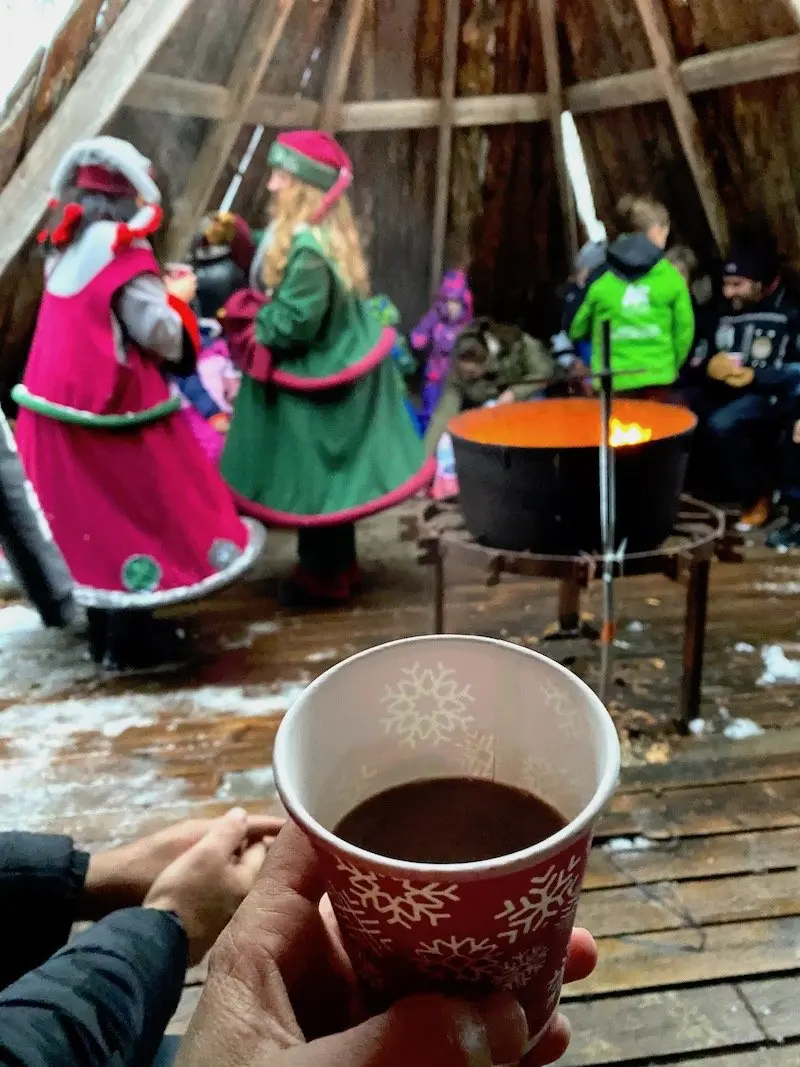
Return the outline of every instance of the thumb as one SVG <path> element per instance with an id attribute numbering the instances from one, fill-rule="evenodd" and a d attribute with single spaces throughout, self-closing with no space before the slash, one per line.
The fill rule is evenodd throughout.
<path id="1" fill-rule="evenodd" d="M 208 832 L 199 844 L 206 851 L 212 851 L 229 858 L 247 840 L 247 815 L 243 808 L 233 808 L 223 816 L 215 820 Z"/>
<path id="2" fill-rule="evenodd" d="M 242 887 L 246 893 L 252 888 L 262 868 L 267 855 L 267 847 L 263 842 L 259 842 L 246 849 L 236 869 Z"/>
<path id="3" fill-rule="evenodd" d="M 288 1067 L 323 1067 L 328 1064 L 345 1064 L 349 1067 L 434 1067 L 490 1067 L 494 1064 L 519 1063 L 524 1053 L 528 1038 L 528 1028 L 523 1008 L 509 994 L 499 993 L 479 1002 L 472 1003 L 438 995 L 413 996 L 397 1002 L 389 1011 L 347 1031 L 283 1052 Z"/>

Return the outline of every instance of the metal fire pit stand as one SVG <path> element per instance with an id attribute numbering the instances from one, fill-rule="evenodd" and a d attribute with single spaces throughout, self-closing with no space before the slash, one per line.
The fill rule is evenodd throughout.
<path id="1" fill-rule="evenodd" d="M 466 530 L 457 502 L 429 503 L 420 514 L 401 518 L 401 539 L 416 542 L 420 552 L 418 563 L 434 567 L 434 633 L 445 633 L 446 562 L 451 561 L 485 569 L 487 587 L 498 584 L 502 574 L 559 581 L 559 630 L 549 639 L 573 637 L 597 638 L 598 634 L 581 623 L 581 591 L 604 573 L 604 554 L 558 556 L 498 550 L 477 543 Z M 741 562 L 741 536 L 734 531 L 729 516 L 710 505 L 682 495 L 679 514 L 672 535 L 658 548 L 650 552 L 626 554 L 615 562 L 615 577 L 661 573 L 671 581 L 682 581 L 686 575 L 686 602 L 683 653 L 683 669 L 675 727 L 682 734 L 688 733 L 688 725 L 699 713 L 704 654 L 710 569 L 713 558 L 726 562 Z"/>

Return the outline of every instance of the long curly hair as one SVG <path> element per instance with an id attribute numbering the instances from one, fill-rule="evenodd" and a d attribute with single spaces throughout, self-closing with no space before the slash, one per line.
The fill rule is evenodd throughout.
<path id="1" fill-rule="evenodd" d="M 286 268 L 294 235 L 298 227 L 307 225 L 320 206 L 324 193 L 291 177 L 289 183 L 273 199 L 270 211 L 274 224 L 274 232 L 265 256 L 262 270 L 264 282 L 269 289 L 275 289 L 282 281 Z M 344 287 L 364 297 L 370 296 L 370 282 L 366 263 L 352 210 L 347 197 L 342 197 L 334 206 L 322 223 L 314 227 L 324 250 L 334 264 Z"/>

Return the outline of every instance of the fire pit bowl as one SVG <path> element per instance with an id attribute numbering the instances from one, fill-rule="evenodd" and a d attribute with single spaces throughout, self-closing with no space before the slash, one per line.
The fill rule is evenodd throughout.
<path id="1" fill-rule="evenodd" d="M 567 398 L 520 403 L 464 412 L 450 422 L 464 520 L 471 535 L 483 544 L 500 549 L 564 556 L 601 550 L 599 486 L 600 401 L 592 398 Z M 616 475 L 616 543 L 626 540 L 629 552 L 653 551 L 670 535 L 676 519 L 696 417 L 686 408 L 642 400 L 614 400 L 612 422 Z"/>

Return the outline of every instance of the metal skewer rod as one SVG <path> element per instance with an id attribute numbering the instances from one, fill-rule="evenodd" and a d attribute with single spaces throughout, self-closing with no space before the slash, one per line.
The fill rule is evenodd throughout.
<path id="1" fill-rule="evenodd" d="M 613 396 L 613 378 L 611 372 L 611 321 L 604 321 L 602 325 L 600 394 L 601 406 L 601 431 L 599 455 L 600 495 L 600 514 L 603 554 L 603 614 L 601 634 L 601 661 L 599 691 L 600 699 L 606 702 L 609 697 L 611 686 L 613 647 L 616 634 L 616 622 L 614 592 L 614 584 L 616 560 L 616 491 L 614 450 L 611 446 L 610 439 Z"/>

